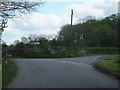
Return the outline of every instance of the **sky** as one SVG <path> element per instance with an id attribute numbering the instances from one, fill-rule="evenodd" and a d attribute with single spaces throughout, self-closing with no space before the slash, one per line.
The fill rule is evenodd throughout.
<path id="1" fill-rule="evenodd" d="M 11 19 L 8 22 L 8 26 L 5 30 L 2 35 L 2 40 L 8 44 L 8 45 L 13 44 L 14 41 L 17 40 L 21 40 L 21 37 L 27 37 L 31 34 L 44 35 L 48 35 L 52 37 L 56 36 L 60 30 L 60 29 L 63 25 L 70 24 L 70 20 L 71 10 L 72 8 L 74 13 L 73 16 L 73 24 L 79 23 L 78 22 L 79 20 L 83 20 L 84 19 L 88 16 L 93 16 L 97 18 L 97 19 L 101 19 L 107 16 L 109 16 L 113 14 L 117 14 L 118 12 L 118 1 L 120 0 L 43 0 L 41 1 L 45 2 L 38 10 L 38 12 L 31 12 L 30 14 L 24 15 L 22 17 Z"/>

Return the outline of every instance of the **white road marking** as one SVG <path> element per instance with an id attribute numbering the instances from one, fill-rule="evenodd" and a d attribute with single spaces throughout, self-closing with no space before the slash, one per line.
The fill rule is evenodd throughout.
<path id="1" fill-rule="evenodd" d="M 98 58 L 96 58 L 91 61 L 92 62 L 93 62 Z"/>
<path id="2" fill-rule="evenodd" d="M 91 65 L 89 65 L 81 63 L 74 63 L 72 64 L 78 65 L 82 67 L 93 69 Z"/>
<path id="3" fill-rule="evenodd" d="M 65 61 L 61 61 L 65 63 L 67 62 Z"/>
<path id="4" fill-rule="evenodd" d="M 93 69 L 91 65 L 83 64 L 84 63 L 80 63 L 76 62 L 78 63 L 67 61 L 61 61 L 65 63 L 70 63 L 75 65 L 79 65 L 79 66 L 91 69 Z"/>
<path id="5" fill-rule="evenodd" d="M 81 63 L 77 62 L 68 61 L 60 60 L 62 61 L 58 60 L 46 59 L 34 59 L 35 60 L 40 60 L 53 61 L 57 62 L 70 63 L 75 65 L 79 65 L 79 66 L 91 69 L 93 69 L 91 65 Z M 17 60 L 21 60 L 30 61 L 28 60 L 32 61 L 34 60 L 32 59 L 27 60 L 29 59 L 15 59 Z M 95 59 L 94 58 L 94 60 L 95 60 Z"/>

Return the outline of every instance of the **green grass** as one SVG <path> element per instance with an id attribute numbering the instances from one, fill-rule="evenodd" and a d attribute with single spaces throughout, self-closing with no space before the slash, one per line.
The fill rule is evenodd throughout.
<path id="1" fill-rule="evenodd" d="M 13 78 L 14 77 L 15 77 L 18 69 L 15 63 L 13 62 L 8 62 L 7 64 L 3 64 L 2 67 L 2 85 L 3 87 L 9 83 Z"/>
<path id="2" fill-rule="evenodd" d="M 120 55 L 111 55 L 107 56 L 101 57 L 102 59 L 107 60 L 119 60 L 120 56 Z"/>
<path id="3" fill-rule="evenodd" d="M 116 63 L 116 60 L 112 60 L 114 61 L 100 61 L 96 63 L 96 67 L 97 67 L 101 70 L 107 72 L 112 75 L 114 75 L 118 77 L 120 77 L 120 73 L 119 69 L 120 65 L 117 61 Z"/>
<path id="4" fill-rule="evenodd" d="M 0 90 L 2 87 L 2 70 L 0 70 Z"/>

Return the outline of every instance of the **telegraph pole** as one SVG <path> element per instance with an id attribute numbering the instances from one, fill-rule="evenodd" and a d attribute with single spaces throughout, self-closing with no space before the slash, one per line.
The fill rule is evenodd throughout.
<path id="1" fill-rule="evenodd" d="M 71 11 L 71 25 L 72 27 L 73 17 L 73 8 Z"/>

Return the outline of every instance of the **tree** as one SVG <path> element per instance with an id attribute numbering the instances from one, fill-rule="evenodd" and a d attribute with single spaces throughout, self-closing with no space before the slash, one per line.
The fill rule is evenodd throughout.
<path id="1" fill-rule="evenodd" d="M 116 30 L 113 30 L 110 26 L 106 25 L 102 25 L 98 26 L 94 31 L 94 32 L 91 33 L 91 38 L 89 40 L 93 43 L 94 43 L 95 46 L 102 47 L 110 47 L 115 46 L 116 41 L 117 37 L 116 39 L 117 35 L 118 34 L 114 31 Z"/>
<path id="2" fill-rule="evenodd" d="M 26 37 L 22 37 L 21 40 L 22 43 L 27 44 L 28 43 L 28 39 Z"/>
<path id="3" fill-rule="evenodd" d="M 19 40 L 15 40 L 14 43 L 14 45 L 16 45 L 20 43 L 20 41 Z"/>
<path id="4" fill-rule="evenodd" d="M 4 41 L 2 44 L 2 52 L 3 50 L 2 54 L 5 56 L 7 53 L 8 55 L 8 47 L 6 43 Z"/>
<path id="5" fill-rule="evenodd" d="M 101 20 L 96 20 L 96 19 L 92 17 L 88 17 L 85 22 L 81 23 L 81 22 L 77 24 L 72 26 L 72 27 L 69 25 L 65 25 L 62 27 L 61 28 L 60 32 L 58 33 L 58 37 L 57 42 L 61 43 L 58 45 L 68 46 L 69 48 L 69 46 L 86 47 L 95 47 L 99 46 L 106 47 L 118 47 L 118 32 L 119 34 L 118 30 L 119 32 L 118 26 L 120 26 L 118 21 L 118 16 L 115 14 L 114 14 Z"/>
<path id="6" fill-rule="evenodd" d="M 16 16 L 29 13 L 33 11 L 36 11 L 38 7 L 39 7 L 44 3 L 40 1 L 42 0 L 38 1 L 40 2 L 33 2 L 20 0 L 19 2 L 12 0 L 0 0 L 0 61 L 2 59 L 1 56 L 2 58 L 2 53 L 1 38 L 2 33 L 4 30 L 5 27 L 6 29 L 6 25 L 9 18 L 12 18 Z"/>
<path id="7" fill-rule="evenodd" d="M 58 41 L 62 44 L 60 45 L 67 46 L 73 46 L 74 44 L 75 39 L 76 40 L 75 34 L 76 34 L 73 29 L 74 29 L 72 25 L 72 28 L 71 25 L 63 25 L 65 26 L 61 27 L 61 29 L 59 33 L 57 34 L 59 34 L 58 39 Z"/>

